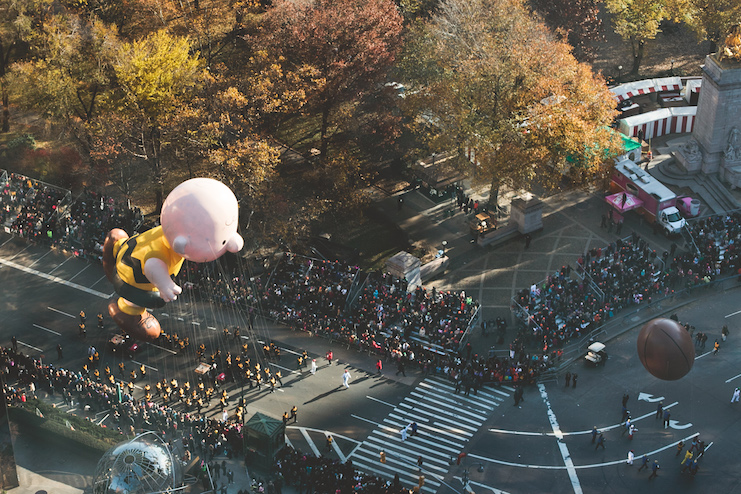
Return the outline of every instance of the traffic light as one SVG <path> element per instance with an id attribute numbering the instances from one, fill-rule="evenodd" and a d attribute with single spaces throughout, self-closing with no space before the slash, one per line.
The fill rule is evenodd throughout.
<path id="1" fill-rule="evenodd" d="M 383 464 L 387 463 L 386 462 L 386 455 L 384 451 L 381 451 L 379 455 L 380 457 L 380 462 Z"/>

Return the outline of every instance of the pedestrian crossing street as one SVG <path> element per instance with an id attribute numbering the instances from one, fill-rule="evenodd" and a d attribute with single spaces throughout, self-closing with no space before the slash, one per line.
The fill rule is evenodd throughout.
<path id="1" fill-rule="evenodd" d="M 378 427 L 348 456 L 358 470 L 392 480 L 397 473 L 403 485 L 417 485 L 420 473 L 417 465 L 418 457 L 422 457 L 422 473 L 425 477 L 425 483 L 420 492 L 436 492 L 442 484 L 442 480 L 451 467 L 451 460 L 456 459 L 471 438 L 481 427 L 491 414 L 515 389 L 505 386 L 498 388 L 485 388 L 467 397 L 462 392 L 455 394 L 453 382 L 435 377 L 428 377 L 421 382 L 415 390 L 393 409 Z M 418 433 L 402 441 L 401 430 L 412 422 L 418 423 Z M 380 451 L 385 452 L 386 458 L 385 464 L 380 461 Z"/>

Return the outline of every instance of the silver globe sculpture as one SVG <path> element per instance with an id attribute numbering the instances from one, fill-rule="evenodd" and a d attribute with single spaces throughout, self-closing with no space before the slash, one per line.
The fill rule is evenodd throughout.
<path id="1" fill-rule="evenodd" d="M 166 443 L 156 434 L 152 432 L 147 432 L 137 436 L 130 440 L 119 444 L 107 451 L 100 460 L 97 465 L 93 483 L 93 494 L 153 494 L 167 492 L 174 492 L 183 488 L 183 469 L 179 460 L 173 456 Z"/>

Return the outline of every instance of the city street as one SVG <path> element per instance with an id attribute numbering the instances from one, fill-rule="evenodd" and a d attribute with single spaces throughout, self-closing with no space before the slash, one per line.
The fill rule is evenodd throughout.
<path id="1" fill-rule="evenodd" d="M 390 477 L 397 473 L 407 485 L 416 484 L 419 471 L 426 476 L 423 492 L 461 492 L 461 478 L 467 475 L 475 492 L 665 492 L 734 492 L 740 481 L 735 467 L 735 446 L 741 439 L 738 423 L 741 406 L 729 404 L 734 387 L 741 382 L 741 371 L 735 363 L 741 356 L 741 311 L 736 290 L 709 292 L 677 313 L 680 320 L 709 335 L 705 350 L 699 350 L 692 372 L 677 382 L 663 382 L 646 373 L 637 358 L 635 346 L 637 328 L 606 344 L 610 358 L 605 367 L 586 368 L 580 360 L 562 372 L 558 379 L 526 388 L 523 402 L 515 408 L 510 386 L 488 387 L 474 395 L 455 394 L 451 383 L 436 376 L 423 377 L 412 369 L 405 378 L 388 365 L 380 376 L 375 373 L 375 357 L 258 319 L 254 335 L 243 332 L 239 342 L 222 334 L 223 327 L 244 323 L 244 317 L 228 310 L 188 300 L 187 295 L 156 313 L 166 331 L 190 337 L 193 348 L 203 341 L 208 349 L 237 352 L 244 341 L 251 343 L 273 340 L 283 349 L 281 361 L 269 365 L 282 372 L 284 385 L 271 394 L 265 385 L 261 390 L 227 386 L 233 405 L 241 394 L 247 399 L 247 416 L 257 411 L 279 418 L 294 405 L 298 407 L 298 422 L 288 426 L 287 441 L 300 450 L 353 461 L 357 469 Z M 122 360 L 128 370 L 143 364 L 148 368 L 146 382 L 171 378 L 195 380 L 193 351 L 183 355 L 149 344 L 132 361 L 103 351 L 106 342 L 116 329 L 106 316 L 106 328 L 97 330 L 94 315 L 104 311 L 112 291 L 100 266 L 3 235 L 0 244 L 0 305 L 3 317 L 0 339 L 7 346 L 13 334 L 27 353 L 44 356 L 44 362 L 79 370 L 91 344 L 101 351 L 103 364 L 115 369 Z M 680 474 L 675 444 L 682 439 L 688 445 L 698 433 L 708 449 L 697 475 Z M 633 441 L 622 435 L 620 402 L 624 392 L 630 395 L 628 406 L 637 428 Z M 319 363 L 316 375 L 297 370 L 296 358 L 304 349 Z M 637 472 L 644 453 L 661 464 L 658 478 L 648 481 L 649 471 Z M 732 332 L 717 356 L 709 353 L 722 325 L 728 324 Z M 669 428 L 653 417 L 659 400 L 672 412 Z M 606 448 L 596 451 L 591 441 L 592 425 L 604 432 Z M 86 340 L 77 335 L 78 314 L 83 308 L 87 312 L 88 332 Z M 566 370 L 579 375 L 577 387 L 564 388 L 563 376 Z M 93 465 L 75 470 L 75 484 L 85 483 L 80 478 L 92 476 Z M 419 433 L 402 438 L 401 430 L 416 421 Z M 62 481 L 70 475 L 45 468 L 48 478 Z M 341 375 L 346 367 L 352 375 L 348 389 L 343 389 Z M 635 452 L 636 464 L 631 467 L 624 464 L 629 449 Z M 111 426 L 110 419 L 103 412 L 92 419 Z M 323 354 L 331 348 L 336 356 L 330 367 Z M 55 345 L 62 344 L 65 356 L 59 360 Z M 462 451 L 467 454 L 458 466 L 454 460 Z M 335 439 L 328 449 L 326 438 L 329 434 Z M 386 453 L 386 464 L 380 462 L 380 451 Z"/>

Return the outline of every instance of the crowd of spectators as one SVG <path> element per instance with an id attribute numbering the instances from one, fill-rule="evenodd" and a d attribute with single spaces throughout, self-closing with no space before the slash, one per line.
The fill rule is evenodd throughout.
<path id="1" fill-rule="evenodd" d="M 115 386 L 96 380 L 83 371 L 76 372 L 44 364 L 39 360 L 9 348 L 0 347 L 0 375 L 8 406 L 20 405 L 30 399 L 36 399 L 42 392 L 50 396 L 59 395 L 67 405 L 84 410 L 85 416 L 94 417 L 97 411 L 107 411 L 122 437 L 133 437 L 138 431 L 151 430 L 157 431 L 173 450 L 178 450 L 180 459 L 187 460 L 196 455 L 209 465 L 213 476 L 218 482 L 221 469 L 226 477 L 226 467 L 217 463 L 216 456 L 239 458 L 246 453 L 245 464 L 250 465 L 249 451 L 243 451 L 243 424 L 233 416 L 228 420 L 213 420 L 200 413 L 191 413 L 181 404 L 168 405 L 157 396 L 137 399 L 123 385 L 120 400 Z M 397 480 L 390 482 L 355 471 L 350 460 L 344 463 L 322 456 L 304 455 L 287 446 L 276 459 L 273 478 L 268 482 L 254 480 L 255 487 L 268 487 L 267 492 L 279 492 L 283 482 L 299 485 L 306 492 L 360 492 L 370 494 L 391 494 L 405 492 Z"/>
<path id="2" fill-rule="evenodd" d="M 411 490 L 402 486 L 397 473 L 392 482 L 354 470 L 351 458 L 344 463 L 327 457 L 305 454 L 290 447 L 285 447 L 277 459 L 275 467 L 288 484 L 297 486 L 299 491 L 310 494 L 339 493 L 384 494 L 409 494 Z"/>
<path id="3" fill-rule="evenodd" d="M 107 196 L 102 195 L 87 189 L 74 200 L 69 190 L 57 188 L 22 175 L 8 173 L 0 194 L 1 222 L 12 233 L 32 241 L 69 249 L 79 256 L 98 258 L 102 251 L 102 243 L 108 231 L 114 227 L 122 228 L 130 234 L 142 231 L 145 227 L 141 211 L 137 208 L 122 204 Z"/>
<path id="4" fill-rule="evenodd" d="M 603 248 L 593 248 L 577 260 L 577 276 L 572 276 L 572 266 L 566 266 L 546 278 L 544 282 L 533 284 L 530 288 L 519 291 L 515 299 L 518 315 L 525 320 L 531 338 L 542 344 L 544 353 L 560 348 L 565 342 L 589 332 L 622 310 L 672 294 L 677 290 L 703 285 L 725 276 L 741 274 L 737 244 L 741 239 L 741 214 L 735 213 L 702 219 L 687 226 L 699 251 L 693 249 L 677 252 L 677 244 L 673 243 L 670 250 L 658 254 L 647 242 L 634 232 L 631 237 L 620 239 Z"/>

